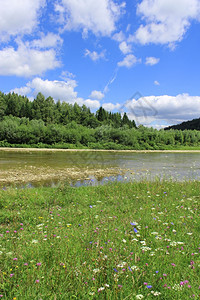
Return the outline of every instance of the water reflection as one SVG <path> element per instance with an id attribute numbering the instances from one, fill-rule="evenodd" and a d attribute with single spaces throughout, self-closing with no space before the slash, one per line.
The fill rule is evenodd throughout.
<path id="1" fill-rule="evenodd" d="M 24 184 L 18 182 L 18 186 L 25 188 L 29 188 L 41 186 L 50 186 L 57 187 L 62 182 L 66 181 L 66 179 L 62 180 L 62 176 L 52 177 L 53 172 L 58 175 L 62 173 L 65 168 L 75 168 L 78 172 L 78 177 L 67 179 L 68 184 L 75 187 L 84 186 L 93 186 L 115 181 L 127 182 L 128 181 L 138 181 L 143 179 L 154 180 L 159 177 L 159 179 L 176 180 L 180 181 L 187 180 L 200 180 L 200 153 L 164 153 L 158 152 L 154 153 L 118 152 L 97 152 L 93 151 L 81 152 L 30 152 L 26 153 L 12 152 L 6 152 L 0 151 L 0 180 L 3 179 L 0 184 L 3 188 L 10 186 L 3 177 L 7 177 L 12 170 L 15 170 L 18 177 L 20 172 L 22 174 L 30 172 L 30 175 Z M 97 171 L 96 176 L 91 173 L 83 178 L 84 171 L 96 169 L 94 168 L 103 170 L 117 168 L 124 171 L 122 176 L 120 170 L 116 176 L 100 176 Z M 49 175 L 48 179 L 30 180 L 31 176 L 31 172 L 36 172 L 42 168 Z"/>

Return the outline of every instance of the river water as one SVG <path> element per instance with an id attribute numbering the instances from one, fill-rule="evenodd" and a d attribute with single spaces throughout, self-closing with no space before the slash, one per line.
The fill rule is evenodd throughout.
<path id="1" fill-rule="evenodd" d="M 140 180 L 145 178 L 152 180 L 157 177 L 169 180 L 200 180 L 200 153 L 182 152 L 130 152 L 88 151 L 68 151 L 64 152 L 44 151 L 0 151 L 0 185 L 5 187 L 7 183 L 11 183 L 11 173 L 15 179 L 15 183 L 20 183 L 20 176 L 27 173 L 31 176 L 24 176 L 23 184 L 31 186 L 39 185 L 57 185 L 61 180 L 66 180 L 72 185 L 78 186 L 83 185 L 91 185 L 102 184 L 109 181 L 119 181 Z M 75 178 L 68 176 L 68 178 L 55 176 L 55 172 L 58 176 L 60 172 L 65 172 L 62 170 L 72 170 L 74 168 L 79 171 L 79 178 Z M 98 175 L 91 173 L 95 170 L 116 170 L 115 174 L 111 176 L 106 176 L 106 173 L 98 173 Z M 92 171 L 87 175 L 87 179 L 81 176 L 84 170 Z M 48 179 L 44 176 L 40 177 L 38 174 L 42 171 L 48 173 Z M 37 176 L 31 179 L 32 169 Z"/>

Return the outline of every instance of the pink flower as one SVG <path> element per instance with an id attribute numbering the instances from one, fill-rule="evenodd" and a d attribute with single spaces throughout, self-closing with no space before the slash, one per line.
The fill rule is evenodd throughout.
<path id="1" fill-rule="evenodd" d="M 14 275 L 15 274 L 10 274 L 10 277 L 13 277 Z"/>
<path id="2" fill-rule="evenodd" d="M 35 283 L 39 283 L 39 282 L 38 278 L 35 282 Z"/>
<path id="3" fill-rule="evenodd" d="M 14 262 L 15 261 L 19 260 L 17 258 L 13 258 Z"/>
<path id="4" fill-rule="evenodd" d="M 37 263 L 37 266 L 41 266 L 42 263 Z"/>

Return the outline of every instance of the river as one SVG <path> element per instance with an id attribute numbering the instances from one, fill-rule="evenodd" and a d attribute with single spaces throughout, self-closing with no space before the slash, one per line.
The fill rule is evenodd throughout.
<path id="1" fill-rule="evenodd" d="M 36 186 L 40 185 L 47 186 L 54 186 L 61 182 L 66 181 L 75 186 L 86 185 L 93 185 L 102 184 L 109 181 L 119 181 L 140 180 L 146 178 L 150 180 L 157 178 L 163 178 L 169 180 L 200 180 L 200 152 L 149 152 L 111 151 L 37 151 L 36 150 L 13 150 L 9 151 L 3 150 L 0 151 L 0 186 L 4 188 L 13 183 L 18 185 L 29 186 Z"/>

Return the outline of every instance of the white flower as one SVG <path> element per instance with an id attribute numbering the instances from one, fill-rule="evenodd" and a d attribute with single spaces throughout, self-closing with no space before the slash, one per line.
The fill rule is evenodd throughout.
<path id="1" fill-rule="evenodd" d="M 136 294 L 136 299 L 143 299 L 145 297 L 141 294 L 137 295 Z"/>
<path id="2" fill-rule="evenodd" d="M 94 269 L 93 272 L 96 273 L 100 272 L 100 269 Z"/>
<path id="3" fill-rule="evenodd" d="M 100 287 L 98 290 L 98 292 L 102 291 L 106 288 L 104 287 Z"/>
<path id="4" fill-rule="evenodd" d="M 38 243 L 38 240 L 34 240 L 33 238 L 32 243 L 34 244 Z"/>

